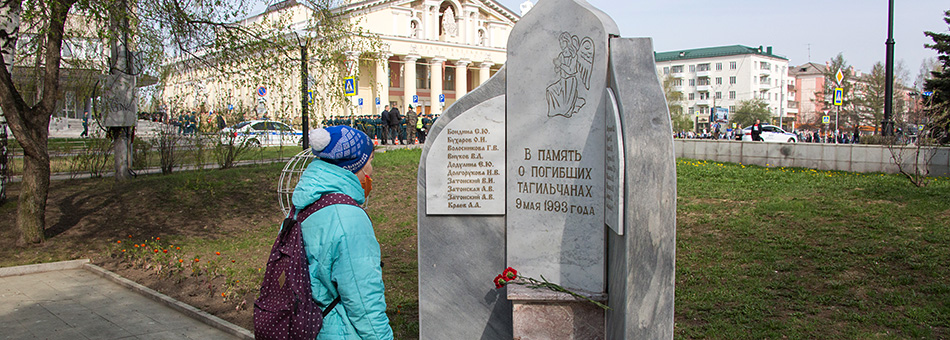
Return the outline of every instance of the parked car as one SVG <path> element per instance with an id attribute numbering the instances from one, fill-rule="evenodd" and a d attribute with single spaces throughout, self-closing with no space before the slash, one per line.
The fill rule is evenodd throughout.
<path id="1" fill-rule="evenodd" d="M 762 125 L 762 139 L 767 142 L 783 142 L 794 143 L 798 141 L 797 135 L 785 131 L 780 127 L 772 125 Z M 740 137 L 742 141 L 752 141 L 752 137 L 751 132 L 752 126 L 742 129 Z"/>
<path id="2" fill-rule="evenodd" d="M 252 120 L 238 123 L 231 127 L 228 127 L 221 130 L 222 138 L 222 142 L 227 143 L 233 136 L 235 144 L 248 144 L 252 146 L 302 145 L 303 132 L 299 130 L 296 130 L 281 122 L 266 120 Z"/>

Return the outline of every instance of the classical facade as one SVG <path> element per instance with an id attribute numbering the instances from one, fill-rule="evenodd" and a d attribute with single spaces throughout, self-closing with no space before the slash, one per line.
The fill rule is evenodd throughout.
<path id="1" fill-rule="evenodd" d="M 790 126 L 795 120 L 798 112 L 794 96 L 794 78 L 788 76 L 788 59 L 772 53 L 772 47 L 761 47 L 756 48 L 739 45 L 714 47 L 664 52 L 657 52 L 655 56 L 657 70 L 661 77 L 672 76 L 674 89 L 684 94 L 686 111 L 694 122 L 697 130 L 710 129 L 710 113 L 716 108 L 728 108 L 730 113 L 735 111 L 739 101 L 756 98 L 764 100 L 768 105 L 777 125 L 781 119 L 784 126 Z"/>
<path id="2" fill-rule="evenodd" d="M 404 112 L 407 104 L 422 106 L 426 113 L 438 114 L 450 104 L 485 81 L 502 67 L 506 59 L 507 37 L 520 16 L 492 0 L 428 0 L 404 1 L 393 0 L 389 1 L 363 1 L 346 6 L 342 9 L 359 17 L 357 24 L 364 29 L 377 35 L 382 41 L 386 63 L 361 63 L 359 71 L 359 97 L 374 104 L 379 97 L 381 103 L 393 103 Z M 444 96 L 444 106 L 439 99 Z"/>
<path id="3" fill-rule="evenodd" d="M 366 35 L 378 38 L 378 49 L 371 51 L 346 51 L 346 73 L 355 79 L 355 95 L 350 98 L 348 109 L 315 108 L 308 114 L 312 117 L 346 115 L 378 115 L 386 104 L 397 106 L 403 114 L 409 104 L 421 108 L 424 113 L 439 114 L 459 98 L 484 82 L 505 64 L 507 37 L 520 16 L 493 0 L 371 0 L 353 1 L 333 9 Z M 187 107 L 209 106 L 213 109 L 238 106 L 253 107 L 262 100 L 256 91 L 258 87 L 267 85 L 266 103 L 269 117 L 296 121 L 300 114 L 300 76 L 276 76 L 259 84 L 233 85 L 236 83 L 211 79 L 200 70 L 189 70 L 173 77 L 163 88 L 162 100 L 172 106 L 177 102 L 187 110 L 195 110 Z M 306 30 L 310 8 L 293 0 L 288 0 L 270 6 L 265 12 L 246 19 L 243 23 L 250 24 L 278 16 L 289 17 L 291 26 Z M 343 89 L 345 76 L 331 75 L 322 84 L 333 88 L 317 88 L 314 93 L 326 93 Z M 311 67 L 311 77 L 328 77 L 327 72 Z M 220 98 L 229 98 L 226 105 L 222 105 Z M 265 74 L 269 70 L 257 70 Z"/>

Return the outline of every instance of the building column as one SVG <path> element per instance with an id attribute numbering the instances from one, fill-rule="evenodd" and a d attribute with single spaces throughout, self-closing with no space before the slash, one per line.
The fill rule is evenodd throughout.
<path id="1" fill-rule="evenodd" d="M 483 84 L 489 79 L 490 75 L 490 67 L 494 65 L 494 63 L 490 61 L 485 61 L 480 64 L 479 77 L 479 85 Z"/>
<path id="2" fill-rule="evenodd" d="M 431 79 L 430 98 L 431 105 L 430 108 L 430 113 L 435 114 L 442 114 L 442 109 L 439 100 L 439 95 L 443 93 L 444 89 L 443 82 L 443 66 L 446 59 L 439 57 L 435 57 L 430 60 L 430 75 Z"/>
<path id="3" fill-rule="evenodd" d="M 376 108 L 374 114 L 379 114 L 384 106 L 389 104 L 389 59 L 393 54 L 384 53 L 379 57 L 382 58 L 376 61 L 376 96 L 380 101 L 380 106 Z M 373 105 L 375 105 L 375 97 L 373 100 Z"/>
<path id="4" fill-rule="evenodd" d="M 455 63 L 456 67 L 455 88 L 456 96 L 456 100 L 460 99 L 463 96 L 467 93 L 467 68 L 471 61 L 467 59 L 462 59 Z"/>
<path id="5" fill-rule="evenodd" d="M 404 74 L 403 78 L 404 84 L 404 97 L 402 107 L 399 108 L 401 113 L 405 113 L 406 106 L 412 103 L 412 98 L 416 93 L 416 61 L 421 57 L 417 55 L 408 55 L 404 57 Z"/>

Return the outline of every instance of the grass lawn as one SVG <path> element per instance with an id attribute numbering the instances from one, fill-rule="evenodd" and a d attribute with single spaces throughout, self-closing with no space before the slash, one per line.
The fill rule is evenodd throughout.
<path id="1" fill-rule="evenodd" d="M 678 179 L 675 337 L 734 339 L 797 338 L 905 339 L 950 337 L 950 218 L 950 180 L 939 179 L 926 188 L 915 188 L 901 176 L 758 167 L 679 159 Z M 275 188 L 283 163 L 241 167 L 236 169 L 199 171 L 141 177 L 121 184 L 110 178 L 52 182 L 47 217 L 49 241 L 39 245 L 18 245 L 14 222 L 18 182 L 11 186 L 11 201 L 0 207 L 0 267 L 88 257 L 99 265 L 250 329 L 251 308 L 262 274 L 262 268 L 281 219 Z M 415 187 L 419 150 L 397 150 L 376 155 L 374 189 L 368 208 L 382 248 L 389 315 L 398 339 L 418 337 L 416 209 Z"/>

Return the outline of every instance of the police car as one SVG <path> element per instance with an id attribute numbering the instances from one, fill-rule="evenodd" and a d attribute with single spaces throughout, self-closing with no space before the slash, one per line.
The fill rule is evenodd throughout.
<path id="1" fill-rule="evenodd" d="M 294 129 L 288 125 L 281 122 L 266 120 L 253 120 L 241 122 L 231 127 L 221 129 L 222 143 L 230 143 L 233 137 L 233 143 L 237 145 L 244 144 L 251 146 L 302 145 L 302 141 L 303 135 L 302 131 Z"/>
<path id="2" fill-rule="evenodd" d="M 794 143 L 799 141 L 797 135 L 785 131 L 781 128 L 777 126 L 763 124 L 761 137 L 766 142 L 781 142 Z M 751 132 L 752 126 L 749 126 L 741 130 L 741 134 L 736 138 L 744 141 L 752 141 L 752 137 Z"/>

